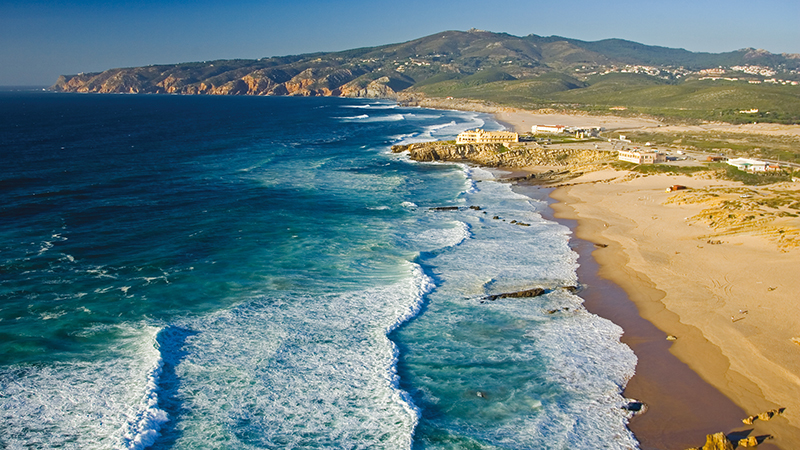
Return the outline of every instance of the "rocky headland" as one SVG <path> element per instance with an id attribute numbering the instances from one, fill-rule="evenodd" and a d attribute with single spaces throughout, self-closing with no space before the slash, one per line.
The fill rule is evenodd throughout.
<path id="1" fill-rule="evenodd" d="M 518 168 L 528 168 L 536 166 L 564 167 L 574 169 L 599 164 L 613 160 L 615 155 L 613 152 L 571 148 L 545 148 L 535 144 L 506 146 L 502 144 L 456 144 L 450 140 L 446 142 L 431 142 L 392 146 L 392 152 L 397 153 L 408 152 L 410 159 L 417 161 L 439 161 L 466 162 L 489 167 Z"/>

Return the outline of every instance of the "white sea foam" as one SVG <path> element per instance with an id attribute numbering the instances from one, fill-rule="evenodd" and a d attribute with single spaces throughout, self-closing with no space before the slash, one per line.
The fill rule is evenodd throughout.
<path id="1" fill-rule="evenodd" d="M 44 253 L 50 249 L 53 248 L 53 243 L 49 241 L 44 241 L 41 245 L 39 251 L 38 250 L 38 255 L 40 255 Z"/>
<path id="2" fill-rule="evenodd" d="M 86 269 L 87 273 L 91 274 L 98 278 L 113 278 L 111 279 L 117 278 L 113 275 L 110 275 L 106 269 L 101 268 L 97 267 L 99 268 Z"/>
<path id="3" fill-rule="evenodd" d="M 428 120 L 437 119 L 443 116 L 440 115 L 442 114 L 428 114 L 408 113 L 410 114 L 406 114 L 406 117 L 411 119 L 420 120 Z"/>
<path id="4" fill-rule="evenodd" d="M 122 428 L 122 435 L 120 439 L 120 447 L 131 450 L 139 450 L 151 446 L 159 436 L 159 431 L 163 424 L 170 420 L 166 412 L 158 408 L 159 377 L 162 371 L 162 361 L 159 356 L 147 376 L 147 383 L 139 409 Z"/>
<path id="5" fill-rule="evenodd" d="M 570 448 L 583 449 L 605 448 L 622 450 L 637 447 L 637 442 L 626 426 L 630 415 L 623 407 L 627 402 L 620 394 L 628 380 L 633 376 L 637 358 L 629 347 L 619 342 L 623 330 L 611 322 L 589 313 L 581 307 L 582 299 L 565 292 L 553 294 L 559 305 L 569 305 L 572 312 L 563 317 L 542 322 L 531 337 L 535 341 L 538 352 L 545 356 L 548 369 L 545 373 L 548 378 L 574 395 L 572 401 L 558 405 L 561 412 L 582 418 L 568 429 L 567 441 Z M 604 431 L 613 428 L 613 434 Z"/>
<path id="6" fill-rule="evenodd" d="M 358 105 L 343 105 L 342 107 L 346 108 L 369 109 L 394 109 L 400 107 L 396 103 L 392 104 L 382 103 L 374 103 L 376 104 Z"/>
<path id="7" fill-rule="evenodd" d="M 452 221 L 444 224 L 447 228 L 433 228 L 424 230 L 418 233 L 414 233 L 410 238 L 415 246 L 421 251 L 430 251 L 455 246 L 463 242 L 470 237 L 469 225 L 460 221 Z"/>
<path id="8" fill-rule="evenodd" d="M 429 133 L 450 127 L 455 127 L 459 125 L 454 121 L 450 121 L 450 122 L 442 124 L 432 125 L 425 127 L 425 130 Z"/>
<path id="9" fill-rule="evenodd" d="M 79 448 L 84 449 L 143 448 L 154 439 L 167 416 L 157 407 L 158 379 L 160 368 L 160 354 L 154 345 L 159 328 L 138 324 L 113 326 L 100 326 L 79 333 L 85 339 L 111 340 L 115 345 L 102 355 L 97 355 L 90 361 L 53 362 L 45 364 L 12 366 L 0 372 L 0 415 L 0 441 L 9 448 Z"/>
<path id="10" fill-rule="evenodd" d="M 392 122 L 405 120 L 404 114 L 395 114 L 372 116 L 365 114 L 357 116 L 349 117 L 338 117 L 339 120 L 346 122 Z"/>
<path id="11" fill-rule="evenodd" d="M 410 143 L 406 140 L 412 139 L 419 134 L 415 132 L 416 133 L 410 133 L 390 136 L 388 140 L 394 144 L 400 145 L 404 145 Z"/>
<path id="12" fill-rule="evenodd" d="M 405 120 L 405 116 L 402 114 L 392 114 L 390 115 L 383 116 L 377 117 L 376 116 L 375 121 L 382 121 L 389 122 L 400 121 Z"/>
<path id="13" fill-rule="evenodd" d="M 66 314 L 66 312 L 64 311 L 57 311 L 53 312 L 49 312 L 40 314 L 40 318 L 43 320 L 51 320 L 56 319 Z"/>
<path id="14" fill-rule="evenodd" d="M 345 121 L 360 121 L 366 119 L 367 119 L 371 116 L 364 114 L 363 115 L 344 117 L 334 117 L 337 119 Z"/>
<path id="15" fill-rule="evenodd" d="M 636 359 L 631 350 L 619 341 L 621 330 L 610 322 L 586 312 L 580 298 L 557 288 L 577 284 L 577 256 L 568 246 L 569 229 L 544 220 L 537 211 L 545 205 L 513 192 L 508 185 L 491 181 L 491 173 L 477 169 L 468 169 L 464 174 L 484 180 L 460 195 L 464 204 L 483 206 L 483 211 L 463 210 L 458 215 L 469 226 L 471 237 L 444 251 L 435 252 L 424 263 L 433 267 L 441 283 L 433 295 L 428 312 L 415 323 L 423 334 L 443 329 L 436 339 L 417 339 L 421 348 L 411 348 L 438 367 L 447 367 L 456 348 L 464 355 L 457 359 L 471 361 L 473 352 L 477 368 L 483 361 L 491 367 L 504 361 L 520 361 L 519 368 L 508 369 L 512 377 L 528 379 L 523 361 L 538 355 L 531 370 L 543 377 L 545 384 L 498 386 L 492 379 L 455 371 L 440 381 L 419 380 L 419 394 L 425 403 L 438 404 L 437 389 L 463 389 L 459 383 L 486 383 L 491 390 L 467 418 L 455 415 L 440 426 L 458 435 L 475 436 L 488 444 L 524 448 L 560 447 L 582 449 L 606 448 L 617 449 L 637 448 L 638 444 L 626 426 L 628 417 L 621 392 L 634 370 Z M 477 302 L 484 295 L 527 289 L 538 286 L 556 290 L 535 299 Z M 472 309 L 477 307 L 493 319 L 483 323 Z M 484 336 L 502 335 L 510 331 L 508 344 Z M 517 328 L 525 330 L 522 339 L 513 331 Z M 465 309 L 465 297 L 474 304 Z M 464 332 L 461 338 L 447 336 Z M 547 310 L 559 310 L 557 314 L 548 314 Z M 459 331 L 461 324 L 470 328 Z"/>
<path id="16" fill-rule="evenodd" d="M 419 312 L 424 294 L 433 286 L 420 267 L 410 264 L 404 268 L 407 277 L 396 283 L 366 290 L 314 296 L 299 294 L 251 301 L 231 310 L 183 324 L 197 332 L 185 341 L 186 358 L 176 367 L 176 374 L 183 381 L 177 395 L 184 400 L 186 415 L 180 418 L 182 432 L 176 445 L 181 448 L 202 447 L 211 432 L 232 448 L 298 448 L 312 446 L 343 448 L 409 448 L 418 413 L 404 393 L 400 391 L 395 370 L 397 350 L 387 337 L 390 332 Z"/>

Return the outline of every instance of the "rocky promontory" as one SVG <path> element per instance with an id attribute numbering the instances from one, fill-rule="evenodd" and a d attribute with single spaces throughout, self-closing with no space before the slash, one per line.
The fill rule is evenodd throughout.
<path id="1" fill-rule="evenodd" d="M 392 152 L 397 153 L 408 152 L 411 159 L 417 161 L 438 161 L 467 162 L 490 167 L 521 168 L 535 166 L 553 166 L 574 167 L 590 165 L 610 160 L 614 156 L 609 152 L 585 149 L 569 148 L 546 148 L 536 145 L 512 145 L 508 147 L 502 144 L 458 144 L 450 142 L 435 142 L 417 143 L 406 145 L 396 145 L 392 147 Z"/>

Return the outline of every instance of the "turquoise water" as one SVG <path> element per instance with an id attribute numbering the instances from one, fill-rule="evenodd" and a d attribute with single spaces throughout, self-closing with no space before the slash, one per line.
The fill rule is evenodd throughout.
<path id="1" fill-rule="evenodd" d="M 349 99 L 90 95 L 0 92 L 0 133 L 3 137 L 0 214 L 0 445 L 9 448 L 423 448 L 635 448 L 619 391 L 633 372 L 636 357 L 619 342 L 620 328 L 583 310 L 580 298 L 558 287 L 576 285 L 576 256 L 568 247 L 568 229 L 541 218 L 542 202 L 515 194 L 486 171 L 454 164 L 415 163 L 389 152 L 391 144 L 449 138 L 470 127 L 501 128 L 491 117 L 475 113 L 404 108 L 388 102 Z M 538 287 L 550 290 L 536 299 L 485 300 L 486 295 Z M 459 211 L 432 211 L 437 206 L 459 206 Z"/>

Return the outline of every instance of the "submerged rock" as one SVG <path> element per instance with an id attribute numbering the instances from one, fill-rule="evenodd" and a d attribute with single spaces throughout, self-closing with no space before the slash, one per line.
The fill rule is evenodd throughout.
<path id="1" fill-rule="evenodd" d="M 646 413 L 648 407 L 645 403 L 637 401 L 632 401 L 627 403 L 623 408 L 628 411 L 632 412 L 634 415 L 638 415 Z"/>
<path id="2" fill-rule="evenodd" d="M 491 295 L 486 297 L 487 299 L 492 301 L 503 298 L 527 298 L 536 297 L 541 295 L 545 293 L 545 290 L 542 288 L 534 288 L 532 289 L 510 293 L 506 293 Z"/>

